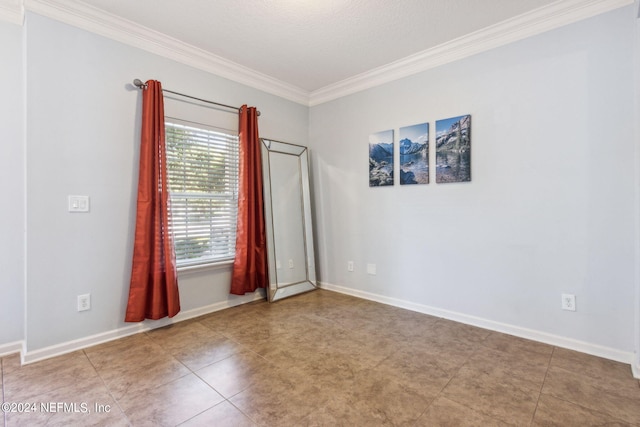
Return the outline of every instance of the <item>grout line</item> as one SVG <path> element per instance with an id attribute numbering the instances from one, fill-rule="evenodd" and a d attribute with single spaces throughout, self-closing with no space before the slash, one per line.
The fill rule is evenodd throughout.
<path id="1" fill-rule="evenodd" d="M 119 401 L 115 397 L 112 392 L 112 391 L 98 370 L 89 356 L 84 349 L 82 351 L 87 359 L 102 382 L 109 395 L 113 400 L 119 409 L 121 414 L 128 424 L 131 426 L 132 424 L 127 415 L 121 406 Z"/>
<path id="2" fill-rule="evenodd" d="M 540 399 L 542 395 L 542 391 L 544 387 L 550 367 L 553 356 L 556 350 L 556 347 L 554 346 L 550 355 L 548 360 L 547 365 L 545 372 L 545 374 L 538 393 L 538 397 L 536 401 L 536 406 L 533 412 L 533 414 L 530 422 L 529 425 L 532 426 L 534 422 L 538 408 Z"/>

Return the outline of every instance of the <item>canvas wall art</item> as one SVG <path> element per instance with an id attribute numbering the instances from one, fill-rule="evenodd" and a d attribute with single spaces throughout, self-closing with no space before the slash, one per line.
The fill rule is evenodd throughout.
<path id="1" fill-rule="evenodd" d="M 387 130 L 369 135 L 369 186 L 372 187 L 394 185 L 394 130 Z"/>
<path id="2" fill-rule="evenodd" d="M 424 123 L 399 128 L 400 180 L 400 185 L 415 184 L 425 184 L 429 183 L 429 154 L 428 150 L 429 134 L 429 123 Z"/>
<path id="3" fill-rule="evenodd" d="M 471 115 L 464 115 L 443 120 L 436 121 L 436 182 L 441 183 L 462 182 L 471 181 Z"/>

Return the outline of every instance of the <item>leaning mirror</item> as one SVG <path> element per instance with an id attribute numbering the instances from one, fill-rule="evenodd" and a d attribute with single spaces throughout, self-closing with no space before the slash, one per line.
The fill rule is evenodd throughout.
<path id="1" fill-rule="evenodd" d="M 311 217 L 308 151 L 306 147 L 268 139 L 261 139 L 261 148 L 264 184 L 264 199 L 269 277 L 268 300 L 271 302 L 300 293 L 316 289 L 316 279 Z"/>

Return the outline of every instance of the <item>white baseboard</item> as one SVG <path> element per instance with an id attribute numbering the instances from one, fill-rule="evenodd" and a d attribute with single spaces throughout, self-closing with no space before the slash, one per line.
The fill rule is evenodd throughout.
<path id="1" fill-rule="evenodd" d="M 321 288 L 361 298 L 426 314 L 486 329 L 511 335 L 585 353 L 631 365 L 634 377 L 640 378 L 640 366 L 634 366 L 637 362 L 634 354 L 603 346 L 530 329 L 477 317 L 402 300 L 331 284 L 327 283 L 318 283 Z"/>
<path id="2" fill-rule="evenodd" d="M 634 354 L 598 345 L 525 328 L 493 321 L 477 317 L 371 293 L 327 283 L 318 283 L 320 288 L 329 290 L 418 312 L 487 329 L 589 354 L 624 363 L 630 364 L 634 377 L 640 379 L 640 361 L 636 359 Z M 166 318 L 154 321 L 148 320 L 128 326 L 32 351 L 25 351 L 23 341 L 0 345 L 0 357 L 19 352 L 22 356 L 22 363 L 27 364 L 72 352 L 128 336 L 162 327 L 200 316 L 265 298 L 265 292 L 261 291 L 243 298 L 239 298 L 235 301 L 225 301 L 182 312 L 170 319 Z"/>
<path id="3" fill-rule="evenodd" d="M 16 341 L 18 342 L 9 343 L 0 345 L 0 357 L 3 357 L 12 354 L 18 353 L 22 353 L 24 348 L 24 341 Z"/>
<path id="4" fill-rule="evenodd" d="M 23 351 L 22 345 L 17 351 L 12 351 L 12 353 L 21 351 L 23 365 L 58 356 L 136 334 L 148 331 L 218 311 L 258 300 L 265 299 L 265 295 L 264 290 L 259 290 L 253 294 L 239 297 L 233 301 L 225 301 L 185 311 L 182 311 L 172 318 L 165 318 L 157 320 L 148 320 L 109 331 L 47 347 L 31 351 Z M 0 355 L 2 355 L 3 345 L 0 349 Z"/>

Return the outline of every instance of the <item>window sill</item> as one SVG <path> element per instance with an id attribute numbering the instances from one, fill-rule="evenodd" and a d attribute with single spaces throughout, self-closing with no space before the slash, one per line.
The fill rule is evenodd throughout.
<path id="1" fill-rule="evenodd" d="M 233 266 L 234 260 L 226 260 L 212 263 L 191 265 L 177 267 L 177 272 L 180 274 L 198 273 L 206 271 L 224 269 L 229 268 Z"/>

